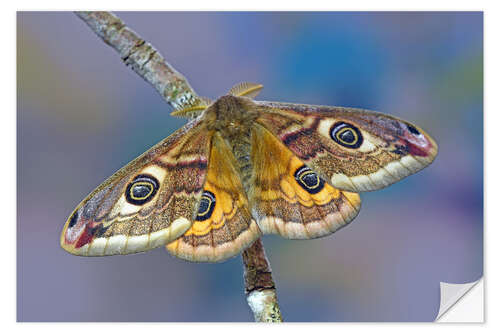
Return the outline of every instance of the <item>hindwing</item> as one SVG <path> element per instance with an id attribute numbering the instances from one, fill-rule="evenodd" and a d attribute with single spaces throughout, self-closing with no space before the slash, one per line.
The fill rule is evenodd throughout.
<path id="1" fill-rule="evenodd" d="M 167 245 L 167 250 L 172 254 L 183 259 L 193 261 L 207 261 L 214 262 L 221 261 L 236 255 L 254 242 L 260 235 L 259 229 L 250 212 L 247 197 L 243 187 L 239 173 L 237 172 L 236 161 L 231 150 L 220 135 L 216 133 L 213 138 L 207 175 L 197 215 L 193 224 L 189 230 L 177 240 Z"/>
<path id="2" fill-rule="evenodd" d="M 249 198 L 253 215 L 263 233 L 276 233 L 286 238 L 297 239 L 304 239 L 321 237 L 332 233 L 346 225 L 357 216 L 361 202 L 358 194 L 339 190 L 335 188 L 327 181 L 296 156 L 278 139 L 261 125 L 255 124 L 252 130 L 252 152 L 251 157 L 253 168 Z"/>

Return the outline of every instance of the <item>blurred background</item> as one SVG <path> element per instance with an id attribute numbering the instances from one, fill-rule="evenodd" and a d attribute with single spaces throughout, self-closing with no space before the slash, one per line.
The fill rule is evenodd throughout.
<path id="1" fill-rule="evenodd" d="M 266 100 L 357 107 L 381 111 L 416 123 L 433 136 L 440 146 L 436 161 L 426 169 L 386 189 L 361 195 L 364 204 L 357 220 L 334 235 L 317 240 L 293 241 L 270 235 L 263 238 L 278 289 L 280 305 L 285 321 L 433 321 L 439 309 L 439 282 L 465 283 L 477 280 L 483 273 L 483 13 L 405 12 L 273 13 L 117 12 L 129 26 L 157 48 L 173 66 L 185 76 L 200 95 L 215 98 L 226 93 L 231 86 L 242 81 L 263 83 L 264 89 L 257 99 Z M 150 86 L 122 64 L 118 55 L 98 38 L 80 19 L 70 12 L 17 13 L 17 163 L 18 167 L 17 216 L 17 321 L 254 321 L 244 298 L 241 256 L 219 264 L 193 264 L 172 257 L 162 248 L 142 254 L 96 258 L 75 257 L 60 249 L 59 236 L 66 218 L 84 197 L 114 172 L 182 125 L 184 120 L 169 116 L 170 108 Z"/>

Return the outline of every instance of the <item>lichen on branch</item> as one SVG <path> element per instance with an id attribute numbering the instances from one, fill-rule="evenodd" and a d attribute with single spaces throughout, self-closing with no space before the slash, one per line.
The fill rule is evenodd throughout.
<path id="1" fill-rule="evenodd" d="M 200 103 L 200 99 L 189 84 L 185 77 L 175 70 L 150 43 L 147 42 L 132 30 L 126 26 L 122 20 L 110 12 L 97 11 L 95 12 L 75 12 L 105 43 L 109 45 L 119 53 L 121 58 L 126 65 L 131 67 L 136 73 L 153 86 L 168 103 L 175 109 L 180 109 L 196 105 Z"/>
<path id="2" fill-rule="evenodd" d="M 245 291 L 247 297 L 247 301 L 253 313 L 256 322 L 283 322 L 282 317 L 277 298 L 275 284 L 273 280 L 271 267 L 267 258 L 265 252 L 261 239 L 259 238 L 248 248 L 242 254 L 244 269 Z"/>

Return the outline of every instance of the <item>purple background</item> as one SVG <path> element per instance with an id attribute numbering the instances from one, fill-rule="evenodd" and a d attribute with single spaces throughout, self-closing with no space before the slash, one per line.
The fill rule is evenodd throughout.
<path id="1" fill-rule="evenodd" d="M 178 71 L 182 72 L 199 94 L 213 98 L 224 94 L 234 84 L 242 81 L 261 82 L 265 87 L 258 99 L 367 108 L 385 112 L 418 124 L 436 139 L 440 150 L 435 162 L 428 168 L 384 190 L 362 194 L 363 208 L 354 223 L 332 236 L 316 240 L 294 241 L 266 235 L 263 240 L 274 272 L 281 307 L 285 321 L 433 321 L 439 309 L 439 282 L 464 283 L 478 279 L 483 272 L 483 13 L 124 13 L 117 13 L 130 27 L 154 45 Z M 170 108 L 149 85 L 122 64 L 115 52 L 103 43 L 73 13 L 18 13 L 18 126 L 17 130 L 18 150 L 17 316 L 19 321 L 253 321 L 244 297 L 240 256 L 220 264 L 193 264 L 173 258 L 162 248 L 143 254 L 97 258 L 74 257 L 59 248 L 59 236 L 65 220 L 79 201 L 115 171 L 183 124 L 183 120 L 169 116 Z"/>

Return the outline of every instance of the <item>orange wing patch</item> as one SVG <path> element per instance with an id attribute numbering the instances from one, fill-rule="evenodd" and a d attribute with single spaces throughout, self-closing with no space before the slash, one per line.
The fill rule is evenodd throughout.
<path id="1" fill-rule="evenodd" d="M 219 134 L 215 134 L 211 151 L 206 181 L 194 223 L 182 237 L 167 245 L 167 249 L 171 254 L 186 260 L 216 262 L 221 261 L 236 255 L 250 245 L 261 235 L 256 222 L 252 219 L 248 206 L 248 200 L 245 194 L 242 184 L 235 167 L 236 162 L 230 149 Z"/>
<path id="2" fill-rule="evenodd" d="M 360 199 L 358 194 L 339 190 L 333 187 L 301 161 L 282 143 L 263 127 L 257 124 L 253 127 L 252 140 L 252 160 L 254 168 L 251 181 L 253 186 L 249 194 L 250 204 L 253 215 L 263 233 L 277 233 L 284 237 L 294 239 L 304 239 L 321 237 L 332 233 L 349 223 L 358 214 L 360 206 Z"/>

